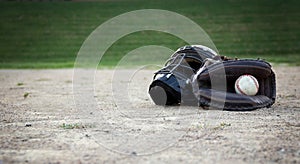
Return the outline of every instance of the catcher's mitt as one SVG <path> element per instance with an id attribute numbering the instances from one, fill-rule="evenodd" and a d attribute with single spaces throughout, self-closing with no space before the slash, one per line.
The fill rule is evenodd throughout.
<path id="1" fill-rule="evenodd" d="M 204 107 L 212 107 L 227 110 L 237 110 L 241 111 L 248 110 L 252 110 L 264 107 L 270 107 L 275 102 L 276 94 L 276 88 L 275 75 L 271 68 L 270 64 L 262 60 L 245 59 L 243 60 L 233 60 L 222 56 L 218 56 L 216 52 L 204 46 L 196 45 L 192 46 L 186 46 L 179 49 L 174 53 L 161 70 L 157 71 L 149 88 L 149 93 L 156 105 L 172 105 L 176 104 L 197 105 Z M 234 87 L 235 82 L 240 76 L 245 74 L 249 74 L 255 77 L 258 81 L 260 87 L 258 93 L 254 96 L 241 95 L 236 93 Z"/>
<path id="2" fill-rule="evenodd" d="M 153 101 L 158 105 L 169 105 L 182 104 L 197 105 L 197 101 L 194 95 L 190 84 L 186 83 L 187 79 L 191 78 L 191 76 L 195 74 L 198 69 L 203 65 L 203 61 L 208 58 L 214 58 L 217 54 L 216 52 L 207 47 L 199 45 L 193 45 L 191 46 L 185 46 L 178 49 L 165 64 L 165 67 L 155 73 L 153 80 L 149 88 L 149 93 Z"/>
<path id="3" fill-rule="evenodd" d="M 271 68 L 270 64 L 262 60 L 245 59 L 243 60 L 232 60 L 216 60 L 209 65 L 205 65 L 200 69 L 198 71 L 196 75 L 194 75 L 192 79 L 193 91 L 198 100 L 200 106 L 205 107 L 209 106 L 226 110 L 239 110 L 237 111 L 252 110 L 264 107 L 269 107 L 275 102 L 276 94 L 276 88 L 275 75 Z M 254 96 L 241 95 L 236 93 L 234 88 L 235 82 L 240 76 L 245 74 L 249 74 L 255 77 L 258 81 L 260 87 L 258 93 Z"/>

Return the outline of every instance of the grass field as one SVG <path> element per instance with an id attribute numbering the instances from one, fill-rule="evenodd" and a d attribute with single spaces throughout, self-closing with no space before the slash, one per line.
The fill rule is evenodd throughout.
<path id="1" fill-rule="evenodd" d="M 300 65 L 300 10 L 299 12 L 300 1 L 296 0 L 254 0 L 250 1 L 244 0 L 226 0 L 222 1 L 214 0 L 197 0 L 191 1 L 169 0 L 164 1 L 156 0 L 137 0 L 133 1 L 121 0 L 115 0 L 113 1 L 85 2 L 0 2 L 0 68 L 62 68 L 73 67 L 74 62 L 78 51 L 81 45 L 89 34 L 102 23 L 107 20 L 122 13 L 134 10 L 143 9 L 163 9 L 173 11 L 188 17 L 199 24 L 210 36 L 221 54 L 233 57 L 262 58 L 275 63 L 287 63 L 291 65 Z M 166 46 L 172 49 L 185 45 L 183 41 L 171 35 L 159 32 L 149 31 L 145 31 L 132 34 L 124 37 L 110 47 L 103 59 L 102 66 L 114 66 L 119 59 L 125 54 L 130 51 L 141 46 L 154 44 Z"/>

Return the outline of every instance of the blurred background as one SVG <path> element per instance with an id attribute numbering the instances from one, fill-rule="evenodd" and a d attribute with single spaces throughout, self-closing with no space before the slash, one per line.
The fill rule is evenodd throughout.
<path id="1" fill-rule="evenodd" d="M 176 12 L 189 18 L 199 24 L 209 35 L 221 54 L 231 57 L 246 58 L 260 58 L 265 59 L 275 64 L 300 65 L 300 10 L 299 12 L 300 1 L 296 0 L 184 0 L 114 0 L 82 1 L 61 1 L 51 0 L 13 1 L 0 1 L 0 68 L 72 68 L 77 54 L 82 44 L 92 31 L 104 22 L 120 14 L 134 10 L 143 9 L 161 9 Z M 131 34 L 122 38 L 112 45 L 106 53 L 101 63 L 102 67 L 113 67 L 121 59 L 123 55 L 139 47 L 146 45 L 158 45 L 165 46 L 174 50 L 186 44 L 185 42 L 176 37 L 166 33 L 151 31 L 144 31 Z"/>

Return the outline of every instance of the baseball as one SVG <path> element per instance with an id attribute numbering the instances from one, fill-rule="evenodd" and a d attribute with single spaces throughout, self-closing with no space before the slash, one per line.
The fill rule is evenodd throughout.
<path id="1" fill-rule="evenodd" d="M 259 89 L 259 84 L 257 80 L 254 76 L 250 75 L 242 75 L 236 80 L 235 85 L 235 89 L 236 93 L 240 94 L 245 95 L 253 96 L 256 95 Z"/>

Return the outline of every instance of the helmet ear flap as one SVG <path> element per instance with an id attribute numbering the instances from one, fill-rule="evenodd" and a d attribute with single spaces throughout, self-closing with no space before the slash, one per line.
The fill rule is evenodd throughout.
<path id="1" fill-rule="evenodd" d="M 155 86 L 151 88 L 150 87 L 149 93 L 152 99 L 156 105 L 163 105 L 161 106 L 167 105 L 167 94 L 165 90 L 163 88 L 159 86 Z"/>
<path id="2" fill-rule="evenodd" d="M 175 105 L 180 103 L 181 99 L 181 95 L 179 89 L 180 91 L 179 85 L 175 77 L 173 75 L 168 79 L 167 79 L 164 77 L 158 79 L 151 84 L 149 88 L 149 93 L 151 98 L 157 106 L 158 105 Z M 178 88 L 178 90 L 175 90 L 175 88 Z"/>

